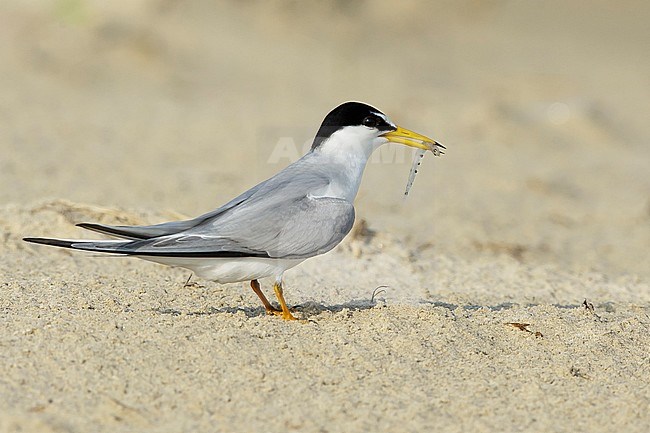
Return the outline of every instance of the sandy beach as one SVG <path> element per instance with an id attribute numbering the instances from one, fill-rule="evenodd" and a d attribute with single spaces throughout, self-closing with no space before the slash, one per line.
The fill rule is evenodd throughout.
<path id="1" fill-rule="evenodd" d="M 422 432 L 647 432 L 650 428 L 650 130 L 647 115 L 650 97 L 649 6 L 646 2 L 399 2 L 229 2 L 150 0 L 101 2 L 88 0 L 31 1 L 7 0 L 0 9 L 0 432 Z M 356 201 L 357 225 L 343 243 L 325 255 L 308 260 L 285 274 L 285 295 L 301 324 L 269 317 L 246 283 L 222 285 L 194 278 L 187 285 L 188 271 L 127 258 L 109 257 L 26 244 L 22 237 L 97 238 L 75 223 L 150 224 L 194 216 L 209 211 L 288 165 L 310 142 L 326 112 L 346 100 L 361 100 L 380 108 L 399 124 L 435 138 L 448 147 L 443 158 L 427 155 L 408 198 L 403 197 L 412 153 L 387 145 L 370 160 Z M 263 291 L 272 296 L 272 281 L 262 280 Z"/>

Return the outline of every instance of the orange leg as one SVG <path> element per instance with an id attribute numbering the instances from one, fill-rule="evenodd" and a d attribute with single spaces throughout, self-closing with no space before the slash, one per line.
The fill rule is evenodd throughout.
<path id="1" fill-rule="evenodd" d="M 290 312 L 286 304 L 283 294 L 281 283 L 277 282 L 274 285 L 274 289 L 276 296 L 280 303 L 282 311 L 281 315 L 284 320 L 297 320 Z"/>
<path id="2" fill-rule="evenodd" d="M 261 290 L 258 280 L 252 280 L 250 283 L 252 289 L 255 293 L 260 299 L 264 306 L 268 315 L 282 315 L 282 310 L 278 310 L 278 309 L 272 306 Z"/>

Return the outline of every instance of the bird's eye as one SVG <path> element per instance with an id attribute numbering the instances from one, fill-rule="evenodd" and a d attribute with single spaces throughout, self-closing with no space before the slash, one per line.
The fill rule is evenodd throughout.
<path id="1" fill-rule="evenodd" d="M 375 116 L 368 116 L 363 119 L 362 124 L 367 127 L 372 128 L 376 127 L 379 123 L 379 119 Z"/>

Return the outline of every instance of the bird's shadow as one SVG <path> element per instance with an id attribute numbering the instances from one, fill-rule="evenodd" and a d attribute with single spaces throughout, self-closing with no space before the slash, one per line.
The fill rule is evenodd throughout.
<path id="1" fill-rule="evenodd" d="M 292 306 L 290 311 L 300 313 L 303 319 L 309 319 L 325 312 L 338 313 L 345 311 L 349 312 L 370 310 L 377 307 L 381 308 L 386 305 L 385 300 L 367 299 L 360 299 L 338 304 L 328 305 L 311 301 Z M 177 316 L 183 315 L 192 316 L 198 316 L 222 314 L 233 314 L 244 313 L 246 317 L 253 318 L 268 315 L 263 307 L 251 307 L 247 306 L 235 307 L 227 306 L 218 308 L 212 307 L 206 310 L 185 312 L 177 309 L 169 308 L 154 308 L 153 311 L 159 314 Z M 470 312 L 485 309 L 495 312 L 521 307 L 526 308 L 535 307 L 543 304 L 528 303 L 522 304 L 508 302 L 492 305 L 486 305 L 470 304 L 462 305 L 439 301 L 421 300 L 418 304 L 442 308 L 452 313 L 461 310 Z M 584 304 L 552 304 L 555 308 L 566 309 L 586 308 Z M 610 303 L 606 303 L 596 306 L 607 311 L 611 308 Z"/>
<path id="2" fill-rule="evenodd" d="M 452 311 L 460 309 L 466 311 L 474 311 L 483 309 L 487 309 L 494 312 L 516 308 L 527 308 L 536 307 L 544 305 L 548 305 L 560 309 L 579 309 L 588 307 L 586 298 L 583 303 L 577 304 L 560 304 L 556 303 L 552 304 L 534 303 L 521 303 L 505 302 L 494 305 L 488 305 L 468 304 L 462 305 L 444 302 L 445 301 L 434 301 L 424 300 L 420 301 L 420 304 L 427 305 L 431 305 L 435 307 L 440 307 Z M 614 309 L 612 302 L 604 302 L 595 306 L 609 311 Z"/>
<path id="3" fill-rule="evenodd" d="M 295 313 L 299 313 L 306 319 L 319 315 L 325 312 L 338 313 L 344 311 L 362 311 L 385 305 L 383 301 L 378 300 L 354 300 L 347 302 L 338 304 L 330 305 L 314 302 L 307 302 L 290 307 L 290 310 Z M 219 308 L 211 307 L 202 311 L 193 311 L 187 312 L 172 308 L 153 308 L 152 311 L 159 314 L 177 316 L 183 315 L 192 316 L 198 316 L 222 314 L 234 314 L 243 313 L 249 318 L 259 317 L 267 315 L 266 310 L 262 307 L 251 307 L 247 306 L 235 307 L 228 306 Z"/>

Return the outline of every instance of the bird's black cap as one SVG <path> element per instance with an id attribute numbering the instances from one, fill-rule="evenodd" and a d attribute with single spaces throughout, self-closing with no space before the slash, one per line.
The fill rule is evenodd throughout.
<path id="1" fill-rule="evenodd" d="M 345 102 L 332 110 L 324 119 L 314 139 L 311 149 L 313 150 L 317 148 L 336 131 L 347 126 L 355 126 L 362 125 L 370 127 L 374 127 L 381 131 L 390 131 L 395 129 L 393 125 L 389 124 L 385 119 L 385 115 L 379 110 L 369 105 L 359 102 Z"/>

